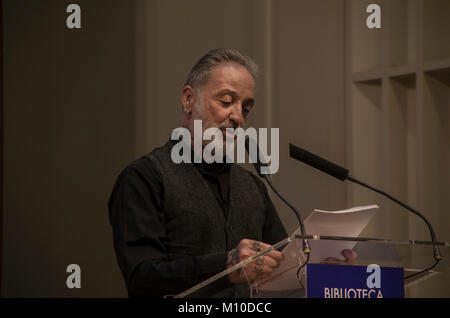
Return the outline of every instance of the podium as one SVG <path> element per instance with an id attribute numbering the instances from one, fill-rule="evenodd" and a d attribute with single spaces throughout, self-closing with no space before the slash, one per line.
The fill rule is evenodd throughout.
<path id="1" fill-rule="evenodd" d="M 441 251 L 442 258 L 436 265 L 433 255 L 433 244 L 429 241 L 404 240 L 404 241 L 373 238 L 308 235 L 295 234 L 245 260 L 225 270 L 174 297 L 195 297 L 204 288 L 220 280 L 226 280 L 228 275 L 232 272 L 240 269 L 272 250 L 276 249 L 281 251 L 286 256 L 279 268 L 274 271 L 269 278 L 258 281 L 249 281 L 241 287 L 248 289 L 248 297 L 263 298 L 299 298 L 303 297 L 314 298 L 403 298 L 410 287 L 421 284 L 435 276 L 444 274 L 450 267 L 450 242 L 435 242 Z M 349 242 L 352 246 L 357 255 L 356 259 L 349 260 L 344 258 L 324 257 L 324 251 L 339 251 L 340 246 L 348 246 Z M 312 250 L 308 257 L 302 250 L 302 243 L 304 239 L 308 240 Z"/>

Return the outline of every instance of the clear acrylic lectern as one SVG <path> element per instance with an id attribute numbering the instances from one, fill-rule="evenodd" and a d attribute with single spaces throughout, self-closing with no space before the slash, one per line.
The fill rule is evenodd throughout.
<path id="1" fill-rule="evenodd" d="M 404 297 L 408 287 L 421 283 L 448 270 L 450 266 L 450 242 L 434 242 L 439 247 L 442 258 L 436 266 L 430 268 L 435 262 L 432 243 L 428 241 L 419 241 L 407 240 L 403 241 L 372 238 L 307 235 L 303 236 L 295 232 L 294 234 L 269 248 L 218 274 L 181 293 L 174 297 L 196 297 L 197 293 L 211 284 L 224 279 L 232 272 L 241 268 L 274 249 L 281 250 L 285 257 L 279 268 L 275 270 L 269 278 L 257 281 L 249 281 L 245 285 L 248 289 L 248 296 L 262 298 L 269 297 L 273 298 L 326 297 L 334 298 L 377 297 Z M 357 253 L 357 259 L 345 259 L 341 254 L 341 250 L 351 249 Z M 304 239 L 308 239 L 311 249 L 309 257 L 303 253 L 302 244 Z"/>

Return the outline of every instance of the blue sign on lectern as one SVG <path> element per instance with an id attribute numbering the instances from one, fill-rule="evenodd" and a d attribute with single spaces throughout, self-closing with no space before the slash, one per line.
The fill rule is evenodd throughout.
<path id="1" fill-rule="evenodd" d="M 404 283 L 403 268 L 393 267 L 383 267 L 376 264 L 371 264 L 367 266 L 344 265 L 330 264 L 317 264 L 309 263 L 306 268 L 307 280 L 307 298 L 404 298 Z"/>

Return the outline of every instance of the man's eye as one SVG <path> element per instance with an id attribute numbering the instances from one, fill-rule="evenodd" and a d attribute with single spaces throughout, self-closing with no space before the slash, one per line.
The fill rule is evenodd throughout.
<path id="1" fill-rule="evenodd" d="M 233 103 L 231 101 L 227 101 L 221 100 L 222 105 L 227 106 L 229 106 Z"/>

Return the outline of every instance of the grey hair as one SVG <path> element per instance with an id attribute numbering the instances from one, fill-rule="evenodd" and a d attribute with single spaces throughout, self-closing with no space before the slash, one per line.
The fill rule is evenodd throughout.
<path id="1" fill-rule="evenodd" d="M 205 84 L 208 80 L 212 69 L 222 63 L 236 63 L 244 67 L 252 76 L 255 80 L 258 72 L 258 65 L 249 57 L 240 53 L 240 52 L 234 49 L 226 48 L 219 48 L 210 51 L 199 60 L 193 67 L 189 73 L 185 84 L 194 87 L 199 87 Z"/>

